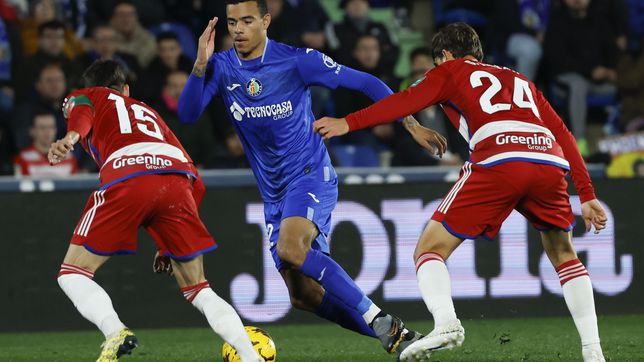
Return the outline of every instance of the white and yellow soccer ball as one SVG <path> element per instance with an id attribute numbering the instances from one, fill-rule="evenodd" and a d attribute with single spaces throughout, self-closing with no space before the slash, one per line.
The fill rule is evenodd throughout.
<path id="1" fill-rule="evenodd" d="M 251 326 L 246 326 L 245 329 L 250 338 L 254 348 L 261 357 L 266 361 L 276 361 L 276 347 L 274 342 L 267 332 L 257 327 Z M 224 362 L 241 362 L 241 359 L 234 348 L 227 343 L 223 343 L 221 354 Z"/>

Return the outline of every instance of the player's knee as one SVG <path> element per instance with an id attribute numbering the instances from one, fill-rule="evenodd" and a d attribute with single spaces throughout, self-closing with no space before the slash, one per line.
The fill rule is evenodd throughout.
<path id="1" fill-rule="evenodd" d="M 442 256 L 446 261 L 451 253 L 446 245 L 436 242 L 430 240 L 426 240 L 426 242 L 422 242 L 422 239 L 416 246 L 414 253 L 414 262 L 422 255 L 426 253 L 436 253 Z"/>
<path id="2" fill-rule="evenodd" d="M 573 249 L 569 249 L 556 249 L 549 251 L 551 252 L 546 251 L 546 252 L 554 267 L 557 267 L 562 264 L 571 260 L 577 259 L 577 254 Z"/>
<path id="3" fill-rule="evenodd" d="M 306 257 L 307 250 L 303 247 L 301 243 L 296 242 L 286 239 L 280 239 L 277 246 L 277 253 L 281 260 L 291 265 L 298 267 L 298 268 L 303 264 Z"/>

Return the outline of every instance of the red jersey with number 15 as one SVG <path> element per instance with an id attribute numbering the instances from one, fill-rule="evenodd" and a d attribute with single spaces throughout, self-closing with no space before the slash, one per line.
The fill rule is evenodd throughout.
<path id="1" fill-rule="evenodd" d="M 196 171 L 188 154 L 157 112 L 145 104 L 111 89 L 103 87 L 93 87 L 77 90 L 68 95 L 63 104 L 63 111 L 68 124 L 68 131 L 76 131 L 81 135 L 80 143 L 100 167 L 100 181 L 101 189 L 105 189 L 118 182 L 134 177 L 147 174 L 172 173 L 186 174 L 196 178 Z"/>
<path id="2" fill-rule="evenodd" d="M 403 92 L 394 94 L 363 110 L 351 114 L 346 118 L 350 131 L 394 120 L 417 112 L 432 105 L 440 104 L 450 121 L 469 144 L 471 162 L 480 166 L 487 167 L 510 161 L 520 161 L 554 165 L 570 171 L 575 185 L 583 202 L 594 199 L 595 195 L 586 167 L 572 135 L 544 97 L 528 79 L 511 69 L 467 59 L 459 59 L 445 62 L 429 71 L 422 80 Z"/>

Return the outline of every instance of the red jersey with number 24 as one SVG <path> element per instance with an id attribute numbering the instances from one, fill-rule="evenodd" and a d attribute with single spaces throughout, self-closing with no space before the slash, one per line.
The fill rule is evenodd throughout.
<path id="1" fill-rule="evenodd" d="M 351 114 L 346 118 L 350 131 L 391 121 L 417 112 L 432 105 L 440 104 L 450 121 L 469 144 L 471 162 L 479 166 L 488 167 L 511 161 L 521 161 L 554 165 L 570 171 L 574 183 L 583 202 L 594 199 L 595 195 L 586 167 L 577 147 L 575 140 L 562 121 L 535 85 L 521 74 L 507 68 L 466 59 L 458 59 L 443 63 L 426 73 L 425 77 L 407 90 L 391 95 L 369 107 Z"/>
<path id="2" fill-rule="evenodd" d="M 76 131 L 81 135 L 80 143 L 100 167 L 100 181 L 101 189 L 105 189 L 114 184 L 134 177 L 147 174 L 174 173 L 186 174 L 196 178 L 196 172 L 191 159 L 178 140 L 156 111 L 144 103 L 105 87 L 93 87 L 74 91 L 66 97 L 63 106 L 63 111 L 68 124 L 68 131 Z"/>

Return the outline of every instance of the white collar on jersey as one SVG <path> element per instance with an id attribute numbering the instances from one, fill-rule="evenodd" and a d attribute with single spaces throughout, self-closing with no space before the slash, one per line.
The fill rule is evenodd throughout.
<path id="1" fill-rule="evenodd" d="M 264 61 L 265 56 L 271 40 L 268 38 L 266 38 L 266 43 L 261 59 L 260 63 L 263 63 Z M 240 66 L 243 66 L 243 64 L 241 60 L 238 55 L 237 51 L 235 49 L 235 54 L 237 59 Z"/>

